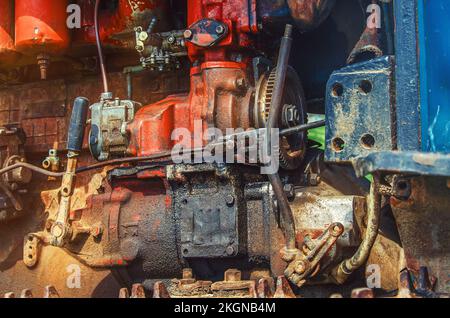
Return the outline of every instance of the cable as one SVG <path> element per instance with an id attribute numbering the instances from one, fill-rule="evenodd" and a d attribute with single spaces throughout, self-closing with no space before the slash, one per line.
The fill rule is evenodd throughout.
<path id="1" fill-rule="evenodd" d="M 12 170 L 23 167 L 41 174 L 46 175 L 52 177 L 62 177 L 64 174 L 64 172 L 51 172 L 33 165 L 28 163 L 20 162 L 22 163 L 17 163 L 13 165 L 0 169 L 0 175 L 2 175 Z"/>
<path id="2" fill-rule="evenodd" d="M 107 78 L 105 65 L 103 53 L 100 36 L 99 31 L 99 23 L 98 19 L 99 11 L 99 7 L 101 0 L 96 0 L 95 7 L 95 14 L 94 18 L 95 30 L 96 42 L 98 53 L 100 65 L 103 84 L 103 87 L 104 93 L 108 93 L 109 91 L 108 81 Z"/>

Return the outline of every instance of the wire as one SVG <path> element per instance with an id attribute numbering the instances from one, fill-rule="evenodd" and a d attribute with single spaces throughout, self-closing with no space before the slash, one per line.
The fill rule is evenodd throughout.
<path id="1" fill-rule="evenodd" d="M 46 175 L 52 177 L 62 177 L 64 174 L 64 172 L 51 172 L 33 165 L 28 163 L 20 162 L 22 163 L 17 163 L 13 165 L 0 169 L 0 175 L 2 175 L 12 170 L 23 167 L 41 174 Z"/>

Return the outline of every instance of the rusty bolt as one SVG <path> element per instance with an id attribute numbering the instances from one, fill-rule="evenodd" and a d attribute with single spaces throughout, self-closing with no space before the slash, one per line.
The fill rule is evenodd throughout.
<path id="1" fill-rule="evenodd" d="M 224 280 L 228 282 L 236 281 L 240 281 L 242 276 L 241 271 L 240 271 L 236 269 L 230 269 L 226 271 L 224 275 Z"/>
<path id="2" fill-rule="evenodd" d="M 339 236 L 344 230 L 344 228 L 342 224 L 340 223 L 336 223 L 332 225 L 332 231 L 331 235 L 337 237 L 335 236 Z"/>
<path id="3" fill-rule="evenodd" d="M 100 237 L 103 233 L 103 227 L 99 225 L 100 226 L 96 226 L 92 227 L 91 231 L 91 235 L 95 238 L 96 238 Z"/>
<path id="4" fill-rule="evenodd" d="M 191 30 L 187 29 L 188 30 L 185 30 L 183 34 L 184 38 L 188 40 L 192 38 L 193 34 Z"/>
<path id="5" fill-rule="evenodd" d="M 237 88 L 240 89 L 245 89 L 247 86 L 245 78 L 238 78 L 235 83 Z"/>
<path id="6" fill-rule="evenodd" d="M 296 265 L 295 270 L 298 274 L 303 274 L 306 270 L 306 265 L 303 261 L 299 261 Z"/>
<path id="7" fill-rule="evenodd" d="M 184 270 L 183 268 L 183 273 L 182 275 L 183 279 L 192 279 L 193 277 L 193 272 L 191 268 L 185 268 Z"/>

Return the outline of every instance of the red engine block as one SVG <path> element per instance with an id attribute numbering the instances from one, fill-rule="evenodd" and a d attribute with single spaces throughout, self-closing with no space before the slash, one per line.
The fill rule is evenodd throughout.
<path id="1" fill-rule="evenodd" d="M 191 70 L 190 89 L 189 94 L 171 96 L 155 104 L 145 106 L 138 111 L 133 122 L 129 125 L 128 129 L 132 138 L 129 150 L 130 154 L 136 156 L 145 156 L 170 150 L 175 142 L 171 137 L 172 131 L 176 128 L 185 128 L 198 137 L 194 140 L 182 140 L 186 146 L 199 147 L 203 145 L 203 141 L 198 138 L 207 127 L 214 127 L 224 130 L 228 128 L 251 128 L 250 113 L 253 90 L 253 79 L 249 76 L 251 69 L 250 58 L 255 47 L 255 35 L 258 31 L 256 20 L 256 1 L 226 0 L 188 0 L 188 25 L 193 25 L 201 20 L 210 19 L 224 23 L 228 28 L 229 32 L 223 39 L 214 46 L 203 47 L 187 42 L 189 58 L 194 64 Z M 201 125 L 196 124 L 196 120 L 201 120 Z"/>

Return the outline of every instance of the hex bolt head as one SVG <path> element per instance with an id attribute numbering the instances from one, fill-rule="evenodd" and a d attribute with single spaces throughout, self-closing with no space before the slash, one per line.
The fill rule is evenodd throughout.
<path id="1" fill-rule="evenodd" d="M 235 254 L 235 250 L 234 246 L 231 245 L 227 247 L 226 250 L 226 254 L 229 256 L 231 256 Z"/>
<path id="2" fill-rule="evenodd" d="M 225 28 L 221 25 L 218 25 L 216 28 L 216 33 L 219 34 L 223 34 L 225 32 Z"/>
<path id="3" fill-rule="evenodd" d="M 235 204 L 235 197 L 232 195 L 227 195 L 226 198 L 226 202 L 227 206 L 231 207 L 232 206 Z"/>
<path id="4" fill-rule="evenodd" d="M 174 36 L 170 36 L 167 41 L 169 41 L 167 42 L 171 44 L 175 43 L 175 39 L 176 40 Z"/>

